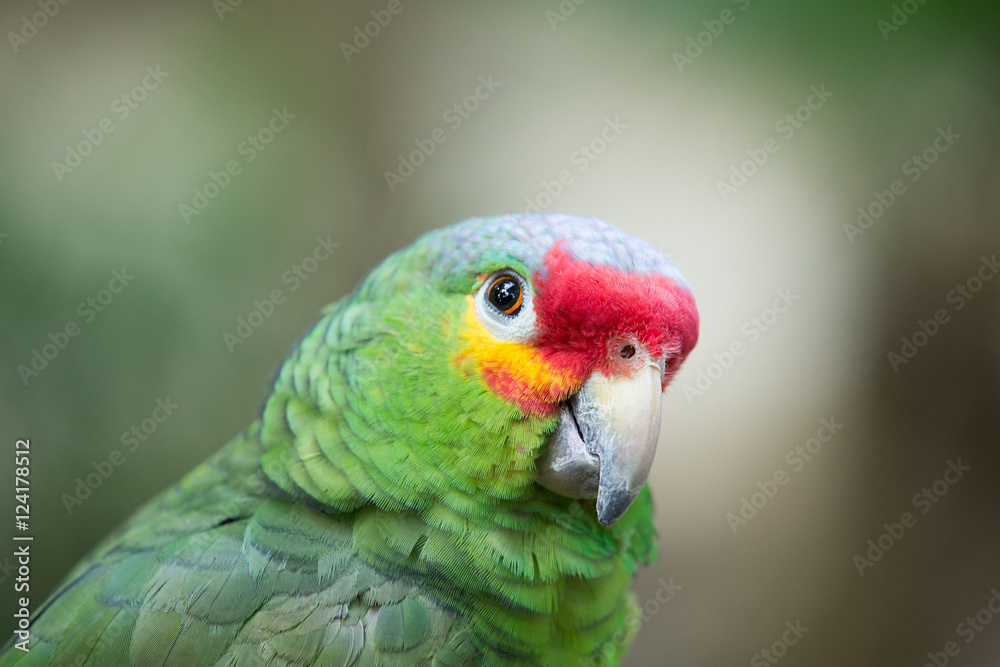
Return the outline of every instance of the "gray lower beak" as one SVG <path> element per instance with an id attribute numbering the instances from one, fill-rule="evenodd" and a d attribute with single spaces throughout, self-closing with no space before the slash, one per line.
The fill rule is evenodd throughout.
<path id="1" fill-rule="evenodd" d="M 658 365 L 650 364 L 636 371 L 631 377 L 620 376 L 608 378 L 596 370 L 573 398 L 561 407 L 559 426 L 550 439 L 546 451 L 538 460 L 538 482 L 555 493 L 572 498 L 595 498 L 599 521 L 606 526 L 613 525 L 628 509 L 646 482 L 654 457 L 659 434 L 662 390 L 661 385 L 662 371 Z"/>

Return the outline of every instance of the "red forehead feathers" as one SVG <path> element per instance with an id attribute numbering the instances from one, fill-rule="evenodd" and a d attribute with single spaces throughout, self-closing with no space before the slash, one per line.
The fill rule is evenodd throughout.
<path id="1" fill-rule="evenodd" d="M 558 243 L 545 254 L 545 274 L 535 276 L 536 296 L 534 300 L 538 335 L 534 342 L 536 347 L 549 361 L 580 374 L 588 373 L 591 368 L 605 368 L 608 341 L 617 336 L 634 335 L 656 359 L 667 353 L 665 383 L 694 346 L 698 335 L 698 316 L 691 293 L 662 274 L 640 274 L 623 271 L 604 265 L 594 265 L 575 259 Z"/>

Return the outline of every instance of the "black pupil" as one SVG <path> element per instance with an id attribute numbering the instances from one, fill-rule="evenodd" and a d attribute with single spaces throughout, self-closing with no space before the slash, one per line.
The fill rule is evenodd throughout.
<path id="1" fill-rule="evenodd" d="M 627 344 L 621 348 L 620 356 L 625 359 L 628 359 L 635 355 L 635 350 L 634 346 L 630 344 Z"/>
<path id="2" fill-rule="evenodd" d="M 502 311 L 506 312 L 510 311 L 517 302 L 520 295 L 520 286 L 518 282 L 511 278 L 501 278 L 494 283 L 490 291 L 489 297 L 491 302 Z"/>

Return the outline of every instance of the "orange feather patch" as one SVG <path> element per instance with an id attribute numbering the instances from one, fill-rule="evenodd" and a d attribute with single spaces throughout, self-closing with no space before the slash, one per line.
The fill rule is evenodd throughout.
<path id="1" fill-rule="evenodd" d="M 548 416 L 555 412 L 559 403 L 580 388 L 585 378 L 569 369 L 559 367 L 547 360 L 531 345 L 515 341 L 506 341 L 498 339 L 485 327 L 476 314 L 473 296 L 469 295 L 463 319 L 464 329 L 459 333 L 464 344 L 457 357 L 459 365 L 472 361 L 492 391 L 516 404 L 527 413 L 540 416 Z"/>

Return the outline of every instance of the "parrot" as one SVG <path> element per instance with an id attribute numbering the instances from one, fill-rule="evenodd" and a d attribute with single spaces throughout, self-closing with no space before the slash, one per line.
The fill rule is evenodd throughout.
<path id="1" fill-rule="evenodd" d="M 649 243 L 596 218 L 544 212 L 479 217 L 428 232 L 378 264 L 349 295 L 328 306 L 276 371 L 263 405 L 248 427 L 178 482 L 144 505 L 79 563 L 31 617 L 27 645 L 14 633 L 0 656 L 0 666 L 414 666 L 418 667 L 620 665 L 641 625 L 641 610 L 631 584 L 639 567 L 655 561 L 657 548 L 648 478 L 659 437 L 663 392 L 697 341 L 699 320 L 690 285 L 670 259 Z"/>

